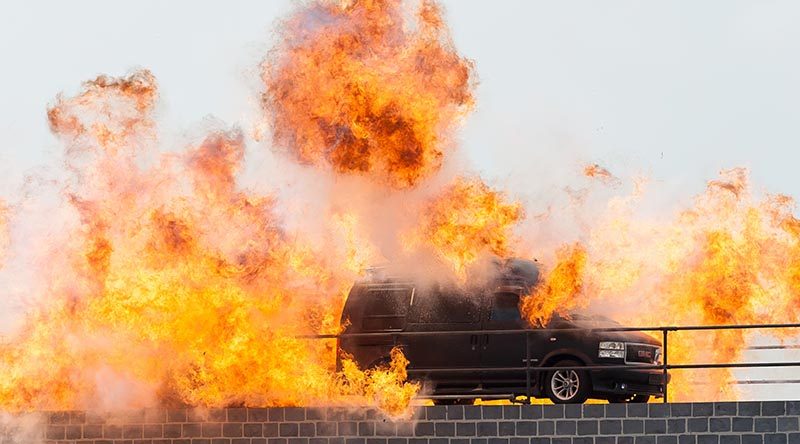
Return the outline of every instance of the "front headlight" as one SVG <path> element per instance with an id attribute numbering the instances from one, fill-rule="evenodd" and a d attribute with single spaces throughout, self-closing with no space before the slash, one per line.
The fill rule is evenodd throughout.
<path id="1" fill-rule="evenodd" d="M 625 359 L 625 344 L 622 342 L 607 341 L 599 342 L 599 347 L 598 358 L 612 358 Z"/>
<path id="2" fill-rule="evenodd" d="M 624 350 L 599 350 L 599 355 L 597 355 L 601 358 L 617 358 L 622 359 L 626 356 Z"/>

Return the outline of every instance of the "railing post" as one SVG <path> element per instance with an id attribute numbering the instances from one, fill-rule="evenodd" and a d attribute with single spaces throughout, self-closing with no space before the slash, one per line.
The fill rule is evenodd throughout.
<path id="1" fill-rule="evenodd" d="M 668 355 L 667 351 L 668 347 L 668 331 L 667 327 L 662 329 L 663 339 L 663 376 L 664 390 L 663 403 L 668 403 Z"/>
<path id="2" fill-rule="evenodd" d="M 530 332 L 526 331 L 525 335 L 526 339 L 525 344 L 526 349 L 525 353 L 526 359 L 526 396 L 529 403 L 530 403 L 531 393 L 531 385 L 530 362 Z"/>

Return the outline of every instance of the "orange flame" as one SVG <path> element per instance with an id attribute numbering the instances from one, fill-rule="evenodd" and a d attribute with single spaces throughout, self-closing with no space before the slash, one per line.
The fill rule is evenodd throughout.
<path id="1" fill-rule="evenodd" d="M 240 131 L 214 132 L 184 154 L 167 156 L 150 168 L 140 169 L 138 161 L 151 150 L 151 113 L 157 91 L 154 78 L 146 72 L 119 79 L 103 77 L 86 84 L 79 96 L 60 99 L 49 112 L 52 130 L 67 143 L 70 163 L 80 178 L 67 188 L 68 201 L 79 220 L 65 239 L 48 253 L 52 259 L 41 277 L 49 281 L 42 305 L 30 315 L 21 333 L 0 349 L 0 410 L 65 409 L 105 406 L 126 407 L 176 403 L 205 406 L 243 405 L 258 406 L 376 401 L 395 415 L 402 415 L 418 386 L 405 383 L 405 358 L 395 352 L 391 369 L 360 371 L 350 362 L 344 375 L 334 373 L 335 352 L 331 344 L 296 338 L 300 334 L 336 331 L 343 297 L 354 274 L 337 266 L 342 258 L 316 253 L 310 246 L 287 234 L 274 214 L 272 197 L 245 193 L 236 186 L 236 174 L 243 160 L 244 144 Z M 118 391 L 107 390 L 110 383 L 123 385 Z M 397 399 L 388 400 L 393 389 Z"/>
<path id="2" fill-rule="evenodd" d="M 79 150 L 99 146 L 111 153 L 115 153 L 121 150 L 130 150 L 138 145 L 135 139 L 154 125 L 148 117 L 157 97 L 155 78 L 148 70 L 140 70 L 128 77 L 118 78 L 99 76 L 94 80 L 85 82 L 83 92 L 78 96 L 65 100 L 60 94 L 53 106 L 47 112 L 51 130 L 56 134 L 68 138 L 73 142 L 70 148 Z"/>
<path id="3" fill-rule="evenodd" d="M 267 88 L 263 98 L 263 106 L 271 120 L 276 144 L 287 148 L 301 162 L 316 165 L 328 165 L 338 173 L 361 174 L 398 188 L 410 187 L 439 170 L 452 128 L 473 105 L 472 84 L 472 63 L 458 55 L 451 42 L 438 5 L 433 0 L 424 0 L 411 19 L 402 0 L 358 0 L 335 2 L 314 2 L 298 11 L 285 24 L 282 43 L 263 65 L 263 78 Z"/>
<path id="4" fill-rule="evenodd" d="M 285 227 L 275 212 L 275 197 L 242 190 L 237 182 L 244 157 L 245 139 L 239 130 L 214 131 L 184 152 L 158 156 L 153 111 L 159 97 L 155 77 L 144 69 L 124 78 L 97 77 L 73 97 L 59 97 L 47 113 L 51 130 L 65 142 L 68 168 L 74 175 L 64 188 L 71 219 L 63 236 L 41 257 L 43 289 L 19 334 L 0 346 L 0 410 L 130 407 L 177 403 L 205 406 L 243 405 L 252 406 L 371 403 L 401 417 L 420 386 L 406 382 L 406 359 L 397 349 L 388 368 L 362 370 L 345 358 L 341 374 L 333 370 L 336 353 L 331 343 L 298 339 L 297 335 L 338 332 L 340 313 L 347 287 L 363 267 L 381 256 L 365 235 L 364 220 L 346 209 L 336 209 L 325 223 L 337 245 L 324 249 Z M 274 141 L 301 162 L 339 173 L 366 176 L 371 185 L 412 188 L 439 171 L 456 125 L 473 106 L 474 66 L 454 50 L 436 1 L 426 0 L 410 15 L 403 0 L 318 1 L 306 4 L 285 22 L 281 42 L 261 67 L 266 89 L 261 101 L 272 127 Z M 542 285 L 523 301 L 523 310 L 534 325 L 545 323 L 553 313 L 591 307 L 631 324 L 676 325 L 799 321 L 800 313 L 800 221 L 793 216 L 794 201 L 784 195 L 753 199 L 745 169 L 724 171 L 690 207 L 671 218 L 639 219 L 633 211 L 643 192 L 612 200 L 581 241 L 559 249 Z M 513 230 L 523 218 L 522 206 L 477 179 L 460 178 L 422 208 L 420 225 L 401 236 L 408 254 L 432 253 L 462 278 L 480 258 L 519 253 Z M 748 334 L 737 331 L 677 336 L 668 349 L 671 362 L 723 362 L 739 359 Z M 722 391 L 728 372 L 709 371 L 711 385 L 691 386 L 683 374 L 674 375 L 673 397 L 711 400 L 736 394 Z M 583 175 L 614 186 L 620 180 L 596 163 L 585 167 Z M 0 203 L 0 262 L 8 247 L 8 208 Z M 587 190 L 573 191 L 574 202 L 587 200 Z"/>
<path id="5" fill-rule="evenodd" d="M 393 348 L 390 355 L 391 361 L 387 367 L 371 369 L 364 371 L 359 370 L 352 360 L 344 360 L 343 373 L 346 378 L 342 380 L 342 392 L 357 395 L 366 396 L 366 398 L 374 401 L 378 407 L 387 412 L 393 413 L 397 416 L 396 412 L 406 412 L 409 404 L 420 388 L 417 384 L 404 384 L 398 387 L 397 381 L 404 381 L 408 378 L 406 369 L 409 363 L 399 348 Z"/>
<path id="6" fill-rule="evenodd" d="M 593 178 L 598 180 L 604 184 L 609 185 L 616 185 L 620 184 L 620 180 L 616 177 L 607 169 L 597 164 L 592 164 L 584 167 L 583 173 L 585 177 Z"/>
<path id="7" fill-rule="evenodd" d="M 544 281 L 535 288 L 533 294 L 524 297 L 521 301 L 521 311 L 531 325 L 544 326 L 549 322 L 553 314 L 564 314 L 587 303 L 586 299 L 582 297 L 583 282 L 587 258 L 587 253 L 584 246 L 579 244 L 564 246 L 556 254 L 556 265 L 546 276 Z"/>
<path id="8" fill-rule="evenodd" d="M 612 201 L 607 214 L 593 225 L 584 244 L 572 250 L 581 254 L 560 254 L 542 290 L 559 302 L 551 304 L 542 297 L 529 299 L 540 304 L 533 312 L 535 320 L 552 311 L 591 307 L 624 321 L 629 325 L 698 325 L 797 322 L 800 318 L 800 295 L 795 264 L 800 256 L 800 226 L 792 215 L 793 200 L 785 196 L 775 196 L 759 201 L 751 196 L 746 169 L 722 171 L 720 179 L 709 182 L 705 193 L 697 197 L 693 206 L 668 219 L 649 220 L 635 218 L 631 208 L 640 197 L 641 189 L 632 198 Z M 736 330 L 707 333 L 673 333 L 669 353 L 671 363 L 702 362 L 734 362 L 740 359 L 750 334 Z M 676 373 L 671 393 L 675 400 L 736 398 L 736 394 L 728 385 L 731 375 L 727 370 L 687 373 Z M 699 386 L 691 384 L 698 379 L 713 382 Z M 790 332 L 778 332 L 779 337 Z"/>
<path id="9" fill-rule="evenodd" d="M 524 216 L 521 206 L 518 202 L 510 202 L 504 193 L 493 190 L 479 179 L 459 178 L 428 203 L 422 213 L 422 220 L 415 232 L 407 236 L 406 248 L 410 251 L 429 249 L 441 260 L 452 267 L 457 276 L 464 278 L 468 266 L 489 255 L 507 257 L 512 253 L 515 240 L 512 236 L 512 229 Z"/>

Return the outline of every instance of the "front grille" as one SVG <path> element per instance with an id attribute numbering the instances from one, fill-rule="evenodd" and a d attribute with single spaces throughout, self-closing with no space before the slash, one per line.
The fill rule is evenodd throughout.
<path id="1" fill-rule="evenodd" d="M 645 344 L 626 343 L 626 363 L 636 363 L 651 364 L 656 362 L 658 355 L 658 351 L 659 347 Z"/>

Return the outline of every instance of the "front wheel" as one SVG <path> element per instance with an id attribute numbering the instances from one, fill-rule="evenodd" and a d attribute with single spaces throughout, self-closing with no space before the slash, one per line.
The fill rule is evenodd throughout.
<path id="1" fill-rule="evenodd" d="M 582 370 L 553 370 L 547 374 L 546 382 L 547 394 L 551 401 L 556 404 L 580 404 L 587 400 L 591 390 L 591 383 L 587 372 Z M 564 360 L 556 363 L 553 367 L 573 367 L 580 366 L 580 363 L 570 360 Z"/>

